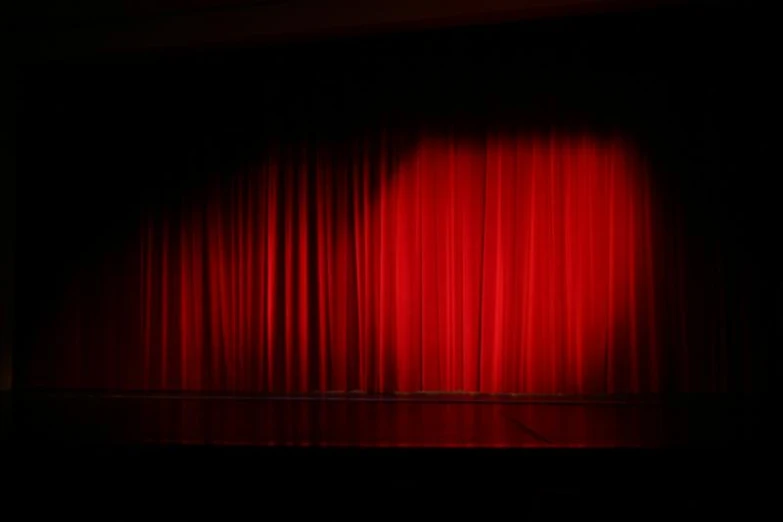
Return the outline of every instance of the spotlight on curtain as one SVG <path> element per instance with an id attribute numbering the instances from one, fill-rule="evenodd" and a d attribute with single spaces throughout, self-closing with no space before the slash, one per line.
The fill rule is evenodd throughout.
<path id="1" fill-rule="evenodd" d="M 115 388 L 300 393 L 323 391 L 409 392 L 570 393 L 652 392 L 659 390 L 661 346 L 656 335 L 656 291 L 654 283 L 653 203 L 644 165 L 629 142 L 621 138 L 586 134 L 489 132 L 481 136 L 423 134 L 411 141 L 383 132 L 338 144 L 315 141 L 271 144 L 258 154 L 259 160 L 236 172 L 215 172 L 207 184 L 172 203 L 144 207 L 134 254 L 92 276 L 91 292 L 77 279 L 64 303 L 59 342 L 67 346 L 57 372 L 60 385 Z"/>

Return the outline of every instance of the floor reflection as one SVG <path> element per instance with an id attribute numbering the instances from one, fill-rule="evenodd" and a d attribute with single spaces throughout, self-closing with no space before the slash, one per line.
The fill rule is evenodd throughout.
<path id="1" fill-rule="evenodd" d="M 343 398 L 243 398 L 188 396 L 147 396 L 49 395 L 23 398 L 13 402 L 12 436 L 22 440 L 126 444 L 156 444 L 327 447 L 467 447 L 475 448 L 580 447 L 594 448 L 611 447 L 652 448 L 685 445 L 722 445 L 744 438 L 746 427 L 735 422 L 740 416 L 725 406 L 681 404 L 560 401 L 460 400 L 427 397 L 392 400 Z"/>

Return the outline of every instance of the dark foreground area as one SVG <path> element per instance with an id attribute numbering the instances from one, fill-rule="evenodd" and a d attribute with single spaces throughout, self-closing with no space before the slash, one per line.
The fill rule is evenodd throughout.
<path id="1" fill-rule="evenodd" d="M 515 518 L 546 518 L 557 514 L 629 517 L 724 514 L 750 515 L 771 508 L 774 491 L 768 477 L 774 475 L 776 458 L 760 403 L 722 399 L 604 401 L 436 396 L 384 398 L 287 398 L 71 394 L 17 394 L 3 398 L 3 460 L 13 502 L 29 504 L 28 494 L 37 494 L 36 509 L 103 514 L 95 499 L 101 498 L 123 514 L 164 504 L 189 512 L 216 505 L 223 515 L 243 505 L 308 512 L 367 517 L 423 503 L 433 508 L 459 512 L 471 504 L 489 514 L 502 505 L 512 507 Z M 75 499 L 91 499 L 74 506 Z"/>

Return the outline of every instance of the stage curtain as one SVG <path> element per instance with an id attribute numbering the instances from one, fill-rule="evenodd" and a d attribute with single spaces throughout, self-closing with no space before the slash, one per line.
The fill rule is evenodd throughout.
<path id="1" fill-rule="evenodd" d="M 295 394 L 326 391 L 415 392 L 423 391 L 546 394 L 638 393 L 660 391 L 663 348 L 656 329 L 655 202 L 644 162 L 628 139 L 584 133 L 520 133 L 487 130 L 484 134 L 429 133 L 401 136 L 384 130 L 337 143 L 308 140 L 265 143 L 256 158 L 228 172 L 212 172 L 203 183 L 164 202 L 141 204 L 135 244 L 106 257 L 89 290 L 76 278 L 61 314 L 63 355 L 56 380 L 61 386 Z"/>

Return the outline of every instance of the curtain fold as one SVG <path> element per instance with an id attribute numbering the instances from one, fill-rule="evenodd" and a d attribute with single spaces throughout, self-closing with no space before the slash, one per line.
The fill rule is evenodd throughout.
<path id="1" fill-rule="evenodd" d="M 734 302 L 721 285 L 723 265 L 709 265 L 710 253 L 683 229 L 681 212 L 659 183 L 633 141 L 622 135 L 558 132 L 492 131 L 463 134 L 420 130 L 416 135 L 385 130 L 340 140 L 309 139 L 264 142 L 240 167 L 228 168 L 225 156 L 204 160 L 211 173 L 189 179 L 184 167 L 175 176 L 188 181 L 164 190 L 165 177 L 134 206 L 138 219 L 132 241 L 116 240 L 70 272 L 58 305 L 36 342 L 51 347 L 30 364 L 24 384 L 34 387 L 271 393 L 352 392 L 465 392 L 533 394 L 610 394 L 724 390 L 739 387 L 732 342 L 752 342 L 742 316 L 734 316 L 748 298 Z M 212 153 L 194 151 L 193 161 Z"/>
<path id="2" fill-rule="evenodd" d="M 384 132 L 338 145 L 313 140 L 267 146 L 259 161 L 231 173 L 216 172 L 202 188 L 165 205 L 151 206 L 144 211 L 138 236 L 138 273 L 115 274 L 116 280 L 137 282 L 138 313 L 124 316 L 128 332 L 140 330 L 139 348 L 127 348 L 131 360 L 141 354 L 141 365 L 128 364 L 113 384 L 140 389 L 247 391 L 291 394 L 324 391 L 408 392 L 426 391 L 508 393 L 607 393 L 659 391 L 661 349 L 656 336 L 654 272 L 654 206 L 644 165 L 627 139 L 580 134 L 523 134 L 488 132 L 483 138 L 421 133 L 410 147 Z"/>

